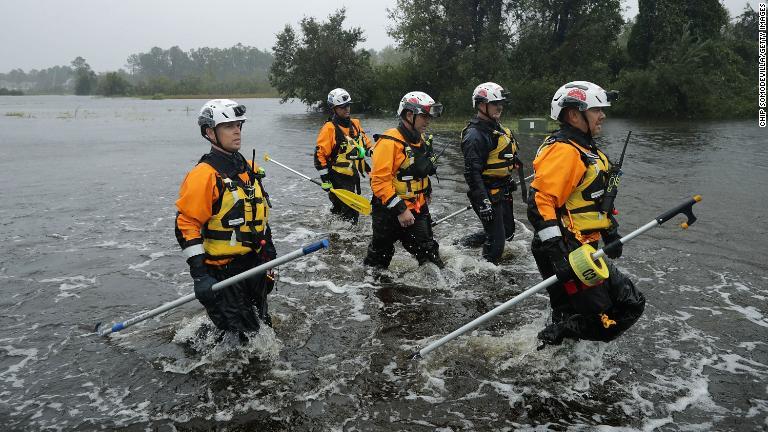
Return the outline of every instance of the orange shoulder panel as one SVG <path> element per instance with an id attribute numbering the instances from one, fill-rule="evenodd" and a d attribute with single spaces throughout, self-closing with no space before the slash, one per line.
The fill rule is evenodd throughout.
<path id="1" fill-rule="evenodd" d="M 335 128 L 331 122 L 326 122 L 320 130 L 317 137 L 316 144 L 316 157 L 323 167 L 328 167 L 328 160 L 335 144 Z"/>
<path id="2" fill-rule="evenodd" d="M 557 207 L 563 206 L 568 198 L 584 176 L 586 169 L 581 159 L 579 151 L 571 145 L 566 143 L 556 142 L 543 148 L 533 162 L 535 177 L 531 185 L 536 190 L 552 197 Z"/>
<path id="3" fill-rule="evenodd" d="M 217 173 L 213 167 L 206 163 L 200 163 L 189 172 L 180 186 L 179 195 L 176 205 L 179 215 L 177 219 L 177 225 L 183 236 L 187 241 L 201 237 L 200 231 L 203 226 L 212 217 L 212 206 L 219 196 L 216 184 Z"/>
<path id="4" fill-rule="evenodd" d="M 404 156 L 401 144 L 386 138 L 382 138 L 376 143 L 376 147 L 372 157 L 372 168 L 370 174 L 372 192 L 382 203 L 386 203 L 396 194 L 394 186 L 392 181 L 397 170 L 404 160 Z M 400 134 L 395 128 L 385 131 L 384 135 L 393 136 L 399 138 Z"/>

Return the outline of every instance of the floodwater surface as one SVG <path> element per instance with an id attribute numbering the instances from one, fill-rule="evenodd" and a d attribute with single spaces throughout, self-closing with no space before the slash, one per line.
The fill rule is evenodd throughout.
<path id="1" fill-rule="evenodd" d="M 270 306 L 275 323 L 243 346 L 233 339 L 216 340 L 200 330 L 208 320 L 197 301 L 103 339 L 92 333 L 95 323 L 121 321 L 192 292 L 188 270 L 174 236 L 175 200 L 180 182 L 207 149 L 195 122 L 202 100 L 148 100 L 42 96 L 0 98 L 0 235 L 5 249 L 0 256 L 0 417 L 4 430 L 298 430 L 358 431 L 561 430 L 626 430 L 735 431 L 768 429 L 768 294 L 766 212 L 768 177 L 768 138 L 755 122 L 665 123 L 607 119 L 601 146 L 616 160 L 628 130 L 633 130 L 617 204 L 622 233 L 628 233 L 695 193 L 705 199 L 693 209 L 700 219 L 685 232 L 672 221 L 630 242 L 616 263 L 647 296 L 647 310 L 636 326 L 612 344 L 581 341 L 537 351 L 536 335 L 550 318 L 546 295 L 535 295 L 481 327 L 414 362 L 408 355 L 541 281 L 528 247 L 533 236 L 522 205 L 516 201 L 517 231 L 498 268 L 483 261 L 480 250 L 460 241 L 481 228 L 476 216 L 468 211 L 434 228 L 447 267 L 421 266 L 399 246 L 389 271 L 395 283 L 379 284 L 361 263 L 371 234 L 370 217 L 354 227 L 331 218 L 327 198 L 316 186 L 267 161 L 265 185 L 275 205 L 269 219 L 280 256 L 320 238 L 330 238 L 331 247 L 282 266 Z M 324 116 L 307 112 L 302 104 L 248 99 L 242 153 L 262 161 L 263 153 L 315 177 L 311 153 Z M 432 211 L 436 219 L 467 205 L 457 134 L 439 134 L 435 143 L 449 145 L 435 178 Z M 394 118 L 363 118 L 364 128 L 375 134 L 395 125 Z M 523 158 L 528 166 L 542 137 L 521 137 Z"/>

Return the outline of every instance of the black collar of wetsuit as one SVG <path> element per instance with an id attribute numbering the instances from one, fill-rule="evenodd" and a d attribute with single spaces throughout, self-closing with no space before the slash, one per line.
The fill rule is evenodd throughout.
<path id="1" fill-rule="evenodd" d="M 553 134 L 560 140 L 571 140 L 583 147 L 591 150 L 595 150 L 596 146 L 593 138 L 580 130 L 566 123 L 564 123 L 558 131 Z"/>
<path id="2" fill-rule="evenodd" d="M 481 118 L 476 114 L 469 122 L 469 127 L 473 127 L 480 130 L 484 132 L 491 133 L 494 131 L 504 132 L 499 122 L 486 120 Z"/>
<path id="3" fill-rule="evenodd" d="M 245 172 L 250 169 L 245 158 L 239 152 L 227 153 L 217 148 L 212 147 L 210 152 L 202 158 L 221 173 L 232 179 L 236 179 L 239 174 Z"/>
<path id="4" fill-rule="evenodd" d="M 408 143 L 415 144 L 419 143 L 421 140 L 421 136 L 418 132 L 407 129 L 402 120 L 401 120 L 397 128 L 398 130 Z"/>
<path id="5" fill-rule="evenodd" d="M 332 122 L 338 125 L 346 128 L 350 128 L 351 122 L 351 117 L 346 118 L 342 118 L 337 116 L 334 114 L 331 119 Z"/>

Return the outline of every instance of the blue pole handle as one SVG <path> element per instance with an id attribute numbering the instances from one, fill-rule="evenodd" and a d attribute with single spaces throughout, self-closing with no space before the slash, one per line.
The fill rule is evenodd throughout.
<path id="1" fill-rule="evenodd" d="M 319 241 L 318 241 L 307 246 L 302 249 L 304 255 L 317 251 L 323 248 L 328 248 L 329 246 L 329 241 L 328 239 L 324 239 Z"/>

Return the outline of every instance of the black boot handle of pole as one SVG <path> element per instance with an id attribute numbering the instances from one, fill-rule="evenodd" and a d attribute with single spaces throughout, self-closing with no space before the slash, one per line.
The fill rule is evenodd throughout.
<path id="1" fill-rule="evenodd" d="M 686 229 L 691 225 L 696 222 L 697 218 L 693 213 L 693 205 L 701 201 L 702 197 L 700 195 L 696 195 L 658 216 L 651 224 L 655 226 L 661 225 L 675 216 L 679 214 L 684 214 L 687 218 L 686 222 L 680 224 L 681 228 Z M 605 245 L 602 249 L 605 253 L 607 255 L 617 249 L 629 239 L 622 238 Z"/>
<path id="2" fill-rule="evenodd" d="M 693 205 L 702 200 L 701 195 L 695 195 L 695 196 L 671 209 L 663 213 L 656 218 L 657 223 L 660 225 L 671 219 L 678 214 L 684 214 L 687 218 L 686 222 L 681 223 L 681 228 L 686 229 L 698 219 L 693 213 Z"/>

